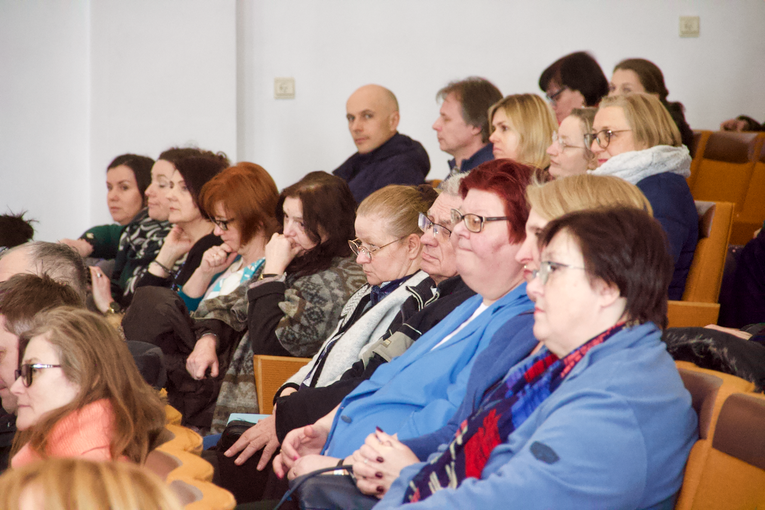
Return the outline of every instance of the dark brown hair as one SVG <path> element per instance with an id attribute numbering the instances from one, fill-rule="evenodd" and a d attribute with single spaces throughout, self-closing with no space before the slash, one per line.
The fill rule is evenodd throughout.
<path id="1" fill-rule="evenodd" d="M 279 198 L 279 192 L 273 179 L 265 169 L 254 163 L 242 162 L 221 172 L 204 185 L 200 194 L 200 209 L 204 215 L 214 218 L 216 206 L 221 206 L 233 220 L 240 233 L 242 245 L 248 243 L 257 232 L 262 231 L 267 242 L 278 227 L 276 216 L 276 205 Z"/>
<path id="2" fill-rule="evenodd" d="M 628 319 L 639 323 L 652 322 L 662 328 L 667 327 L 667 294 L 674 268 L 673 261 L 667 250 L 667 240 L 661 225 L 646 212 L 639 209 L 628 207 L 617 207 L 573 212 L 551 221 L 540 235 L 540 247 L 547 246 L 559 231 L 568 233 L 578 245 L 583 256 L 585 269 L 590 280 L 599 279 L 610 285 L 615 285 L 626 302 L 625 311 Z"/>
<path id="3" fill-rule="evenodd" d="M 80 391 L 72 402 L 48 413 L 29 430 L 16 437 L 13 449 L 15 454 L 27 441 L 34 451 L 45 458 L 51 431 L 60 420 L 87 405 L 102 399 L 108 400 L 114 416 L 110 449 L 112 460 L 124 456 L 133 462 L 142 463 L 164 428 L 166 420 L 164 408 L 157 393 L 146 383 L 140 374 L 125 343 L 104 317 L 85 310 L 68 307 L 59 307 L 36 315 L 30 329 L 21 335 L 19 348 L 20 358 L 31 338 L 42 335 L 58 351 L 61 367 L 67 379 L 79 386 Z"/>
<path id="4" fill-rule="evenodd" d="M 451 82 L 437 92 L 437 99 L 443 101 L 451 93 L 462 104 L 462 118 L 466 124 L 481 128 L 482 141 L 486 144 L 490 135 L 490 120 L 488 116 L 488 111 L 491 106 L 503 98 L 499 89 L 489 81 L 480 77 L 473 76 L 463 80 Z"/>
<path id="5" fill-rule="evenodd" d="M 586 106 L 597 106 L 601 99 L 609 93 L 609 83 L 597 61 L 588 52 L 575 52 L 560 58 L 544 70 L 539 80 L 539 88 L 546 92 L 552 82 L 561 87 L 566 87 L 573 91 L 578 91 L 584 96 Z"/>
<path id="6" fill-rule="evenodd" d="M 501 200 L 504 206 L 505 216 L 511 218 L 508 222 L 509 238 L 512 243 L 522 242 L 525 238 L 525 225 L 528 218 L 529 210 L 525 194 L 526 188 L 531 182 L 535 170 L 530 167 L 508 159 L 500 159 L 483 163 L 469 173 L 462 181 L 460 185 L 460 192 L 464 200 L 469 190 L 474 189 L 495 193 Z"/>
<path id="7" fill-rule="evenodd" d="M 61 306 L 84 307 L 84 302 L 81 296 L 70 286 L 56 281 L 46 275 L 40 276 L 26 273 L 15 275 L 0 284 L 0 313 L 5 319 L 5 329 L 16 336 L 20 336 L 29 329 L 35 316 L 42 311 L 51 308 Z"/>
<path id="8" fill-rule="evenodd" d="M 309 173 L 296 183 L 283 190 L 278 200 L 276 213 L 277 219 L 283 227 L 284 218 L 283 205 L 286 198 L 298 198 L 301 202 L 305 232 L 310 240 L 318 244 L 306 253 L 294 259 L 287 268 L 288 273 L 308 274 L 328 269 L 331 265 L 333 258 L 349 256 L 351 251 L 347 241 L 354 238 L 354 227 L 356 203 L 345 180 L 322 171 L 315 171 Z M 322 235 L 326 238 L 322 243 Z"/>

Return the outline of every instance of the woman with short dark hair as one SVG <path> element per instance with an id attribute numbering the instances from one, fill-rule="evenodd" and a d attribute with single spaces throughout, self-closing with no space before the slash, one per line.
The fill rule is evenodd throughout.
<path id="1" fill-rule="evenodd" d="M 666 324 L 666 289 L 672 274 L 672 262 L 666 251 L 662 229 L 646 212 L 629 207 L 574 212 L 550 222 L 540 236 L 541 264 L 527 288 L 535 302 L 534 335 L 544 347 L 511 369 L 499 383 L 476 397 L 475 401 L 459 410 L 466 413 L 451 420 L 460 424 L 449 445 L 431 441 L 429 462 L 418 462 L 405 468 L 376 508 L 591 508 L 670 508 L 682 483 L 685 463 L 697 436 L 697 417 L 691 405 L 691 398 L 661 340 L 661 325 Z M 379 431 L 354 456 L 354 469 L 360 485 L 373 488 L 377 479 L 375 462 L 390 463 L 412 453 L 395 438 Z"/>
<path id="2" fill-rule="evenodd" d="M 601 98 L 608 94 L 608 81 L 596 60 L 588 52 L 575 52 L 561 58 L 546 68 L 540 77 L 539 82 L 540 89 L 544 91 L 555 113 L 558 123 L 562 122 L 574 108 L 595 107 L 599 104 Z"/>

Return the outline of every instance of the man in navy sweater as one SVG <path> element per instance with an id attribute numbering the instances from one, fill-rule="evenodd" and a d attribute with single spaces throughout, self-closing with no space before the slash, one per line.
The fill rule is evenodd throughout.
<path id="1" fill-rule="evenodd" d="M 346 104 L 348 127 L 358 151 L 332 173 L 346 180 L 358 204 L 371 193 L 390 184 L 422 184 L 430 169 L 429 157 L 423 146 L 418 142 L 396 131 L 400 117 L 397 99 L 391 91 L 381 86 L 372 84 L 361 87 L 352 94 Z"/>

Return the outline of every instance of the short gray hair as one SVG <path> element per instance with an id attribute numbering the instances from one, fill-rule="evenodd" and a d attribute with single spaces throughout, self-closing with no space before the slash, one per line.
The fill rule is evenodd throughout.
<path id="1" fill-rule="evenodd" d="M 32 241 L 13 248 L 5 252 L 3 256 L 18 250 L 25 250 L 29 259 L 29 271 L 39 276 L 47 275 L 57 282 L 71 286 L 85 301 L 87 289 L 87 277 L 88 271 L 81 256 L 72 248 L 64 244 L 39 241 Z"/>

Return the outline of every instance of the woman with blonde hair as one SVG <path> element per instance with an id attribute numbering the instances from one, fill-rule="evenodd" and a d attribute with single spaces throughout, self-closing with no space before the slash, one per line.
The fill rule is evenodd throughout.
<path id="1" fill-rule="evenodd" d="M 90 510 L 98 508 L 107 508 L 111 510 L 181 510 L 182 505 L 169 486 L 164 484 L 156 475 L 141 467 L 126 462 L 95 462 L 82 459 L 51 459 L 6 472 L 0 479 L 0 507 L 6 510 Z"/>
<path id="2" fill-rule="evenodd" d="M 655 217 L 661 224 L 667 236 L 675 270 L 669 289 L 669 299 L 677 300 L 681 299 L 698 239 L 698 214 L 686 179 L 690 174 L 691 158 L 687 147 L 683 146 L 680 133 L 670 114 L 657 97 L 647 94 L 631 94 L 620 96 L 605 97 L 601 102 L 593 123 L 593 133 L 585 136 L 585 142 L 597 156 L 598 168 L 592 172 L 597 175 L 611 175 L 622 178 L 635 185 L 645 194 L 653 208 Z"/>
<path id="3" fill-rule="evenodd" d="M 589 146 L 584 144 L 584 135 L 592 132 L 592 124 L 597 110 L 593 108 L 572 109 L 571 114 L 563 120 L 557 130 L 552 136 L 552 144 L 548 147 L 546 152 L 550 157 L 549 173 L 555 178 L 585 173 L 586 171 L 596 168 L 596 160 Z"/>
<path id="4" fill-rule="evenodd" d="M 492 134 L 488 140 L 493 143 L 493 154 L 496 159 L 511 159 L 523 164 L 540 169 L 545 169 L 551 163 L 546 151 L 553 134 L 557 129 L 557 124 L 550 108 L 542 98 L 535 94 L 517 94 L 508 96 L 495 104 L 489 109 L 489 116 Z"/>
<path id="5" fill-rule="evenodd" d="M 21 361 L 16 380 L 9 390 L 18 398 L 17 434 L 12 453 L 11 466 L 16 468 L 47 457 L 83 457 L 100 460 L 124 459 L 142 464 L 165 426 L 165 410 L 156 392 L 144 381 L 134 363 L 126 344 L 104 318 L 85 310 L 65 307 L 38 314 L 29 330 L 20 336 Z"/>

